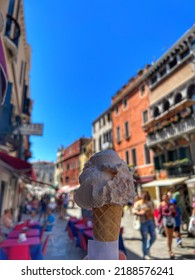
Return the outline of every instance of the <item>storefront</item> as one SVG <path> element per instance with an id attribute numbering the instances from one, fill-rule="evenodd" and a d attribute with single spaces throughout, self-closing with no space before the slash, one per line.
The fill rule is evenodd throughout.
<path id="1" fill-rule="evenodd" d="M 29 163 L 18 158 L 10 156 L 10 155 L 4 152 L 0 151 L 0 216 L 2 215 L 4 210 L 7 209 L 13 208 L 15 218 L 17 218 L 19 205 L 21 200 L 22 192 L 24 186 L 24 182 L 32 179 L 33 172 L 32 171 L 32 165 Z"/>
<path id="2" fill-rule="evenodd" d="M 184 184 L 185 186 L 185 181 L 189 178 L 187 177 L 182 177 L 178 178 L 172 178 L 159 180 L 155 180 L 145 184 L 142 184 L 142 188 L 150 193 L 152 199 L 157 206 L 160 203 L 162 195 L 167 192 L 169 188 L 173 187 L 173 188 L 178 185 Z"/>

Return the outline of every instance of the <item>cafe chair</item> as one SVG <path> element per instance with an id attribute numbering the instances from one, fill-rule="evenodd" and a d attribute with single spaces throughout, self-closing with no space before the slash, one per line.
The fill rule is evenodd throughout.
<path id="1" fill-rule="evenodd" d="M 85 238 L 81 232 L 79 232 L 78 235 L 80 242 L 80 247 L 85 251 L 87 251 L 87 243 Z"/>
<path id="2" fill-rule="evenodd" d="M 43 256 L 45 256 L 47 249 L 50 236 L 51 235 L 47 235 L 47 236 L 43 244 L 42 248 L 42 252 Z"/>
<path id="3" fill-rule="evenodd" d="M 10 247 L 8 255 L 8 260 L 31 260 L 30 251 L 29 246 L 27 245 L 19 245 L 11 247 Z"/>
<path id="4" fill-rule="evenodd" d="M 69 238 L 73 241 L 75 241 L 75 238 L 72 230 L 70 226 L 68 226 L 67 229 L 68 234 Z"/>

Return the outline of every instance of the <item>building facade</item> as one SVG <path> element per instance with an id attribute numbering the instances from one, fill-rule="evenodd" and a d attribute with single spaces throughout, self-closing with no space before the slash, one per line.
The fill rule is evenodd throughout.
<path id="1" fill-rule="evenodd" d="M 42 191 L 45 192 L 49 192 L 49 190 L 55 190 L 54 176 L 55 172 L 55 165 L 53 162 L 43 161 L 35 161 L 37 162 L 32 162 L 33 169 L 36 175 L 36 179 L 35 186 L 37 187 L 39 186 Z"/>
<path id="2" fill-rule="evenodd" d="M 152 187 L 158 186 L 154 197 L 159 200 L 161 195 L 167 188 L 171 186 L 175 187 L 176 184 L 184 184 L 188 178 L 193 176 L 195 168 L 195 25 L 189 30 L 147 71 L 147 79 L 149 83 L 150 91 L 149 100 L 150 98 L 150 119 L 144 124 L 144 128 L 147 133 L 147 145 L 149 149 L 153 151 L 154 155 L 155 168 L 156 172 L 156 179 L 164 180 L 160 184 L 154 182 Z M 146 183 L 145 187 L 151 190 L 151 185 Z"/>
<path id="3" fill-rule="evenodd" d="M 108 109 L 97 118 L 93 123 L 93 133 L 92 131 L 93 145 L 94 153 L 102 151 L 102 150 L 111 149 L 113 148 L 112 129 L 112 122 L 111 113 L 110 109 Z"/>
<path id="4" fill-rule="evenodd" d="M 58 147 L 57 155 L 57 159 L 55 163 L 54 180 L 55 185 L 59 188 L 61 188 L 63 185 L 63 164 L 64 152 L 64 148 L 62 145 L 59 149 Z"/>
<path id="5" fill-rule="evenodd" d="M 118 153 L 119 157 L 125 161 L 130 167 L 135 168 L 135 177 L 138 184 L 150 181 L 154 179 L 154 174 L 153 157 L 152 152 L 148 150 L 146 143 L 146 134 L 142 127 L 144 123 L 148 121 L 149 115 L 149 89 L 145 74 L 148 70 L 149 66 L 147 66 L 146 69 L 139 71 L 136 77 L 132 77 L 129 81 L 129 83 L 122 88 L 112 99 L 112 107 L 113 139 L 113 144 L 114 150 Z"/>
<path id="6" fill-rule="evenodd" d="M 89 142 L 90 138 L 81 138 L 77 140 L 69 146 L 64 149 L 63 164 L 63 184 L 64 186 L 67 185 L 71 187 L 75 187 L 79 185 L 79 180 L 78 180 L 80 172 L 80 163 L 79 159 L 82 152 L 82 148 Z"/>
<path id="7" fill-rule="evenodd" d="M 31 123 L 31 116 L 32 102 L 30 97 L 29 84 L 29 77 L 31 57 L 31 49 L 27 42 L 24 19 L 23 1 L 15 0 L 2 0 L 0 3 L 0 27 L 1 31 L 0 42 L 0 78 L 1 82 L 0 91 L 0 216 L 6 208 L 14 208 L 14 215 L 17 216 L 18 206 L 20 202 L 24 179 L 27 176 L 31 176 L 31 165 L 27 161 L 31 156 L 30 143 L 28 135 L 23 135 L 19 130 L 20 126 L 25 123 Z M 4 76 L 6 76 L 6 83 L 5 81 Z"/>
<path id="8" fill-rule="evenodd" d="M 81 153 L 79 157 L 79 174 L 81 174 L 85 164 L 90 158 L 93 154 L 93 139 L 91 138 L 92 139 L 88 139 L 90 140 L 85 142 L 87 143 L 83 145 L 81 151 Z"/>

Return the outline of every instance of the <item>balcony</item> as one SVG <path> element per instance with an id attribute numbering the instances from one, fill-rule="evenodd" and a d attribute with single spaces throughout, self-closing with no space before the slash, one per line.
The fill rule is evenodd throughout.
<path id="1" fill-rule="evenodd" d="M 18 23 L 11 15 L 7 15 L 7 19 L 5 31 L 4 37 L 4 41 L 9 53 L 10 57 L 15 58 L 15 57 L 17 54 L 19 40 L 20 34 L 20 27 Z"/>
<path id="2" fill-rule="evenodd" d="M 111 149 L 113 148 L 113 146 L 112 142 L 106 142 L 102 144 L 102 150 Z"/>
<path id="3" fill-rule="evenodd" d="M 193 165 L 193 163 L 189 160 L 187 158 L 183 158 L 185 159 L 178 160 L 174 162 L 169 162 L 164 164 L 164 168 L 166 169 L 168 176 L 169 177 L 178 177 L 189 176 L 194 174 Z"/>
<path id="4" fill-rule="evenodd" d="M 170 123 L 172 124 L 168 126 L 163 128 L 162 130 L 156 131 L 156 132 L 152 134 L 147 136 L 147 145 L 149 148 L 162 143 L 167 142 L 176 138 L 195 132 L 195 114 L 192 114 L 191 117 L 185 119 L 181 119 L 179 122 L 175 123 Z"/>
<path id="5" fill-rule="evenodd" d="M 171 107 L 170 107 L 168 111 L 166 111 L 158 116 L 149 120 L 148 122 L 143 124 L 143 127 L 144 131 L 148 131 L 146 130 L 154 126 L 160 122 L 164 120 L 166 120 L 173 117 L 177 114 L 184 110 L 186 108 L 188 108 L 194 105 L 195 105 L 195 101 L 190 99 L 185 99 L 180 102 Z"/>

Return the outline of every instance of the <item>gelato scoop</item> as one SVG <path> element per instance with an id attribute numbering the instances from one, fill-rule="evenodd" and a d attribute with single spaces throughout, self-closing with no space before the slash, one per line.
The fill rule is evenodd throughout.
<path id="1" fill-rule="evenodd" d="M 111 150 L 108 150 L 95 153 L 85 165 L 82 173 L 79 178 L 80 188 L 76 192 L 74 198 L 77 205 L 85 209 L 89 209 L 103 206 L 109 204 L 114 204 L 122 206 L 126 204 L 130 199 L 134 200 L 135 194 L 134 184 L 133 177 L 133 172 L 129 170 L 127 165 L 118 155 L 115 151 Z"/>

